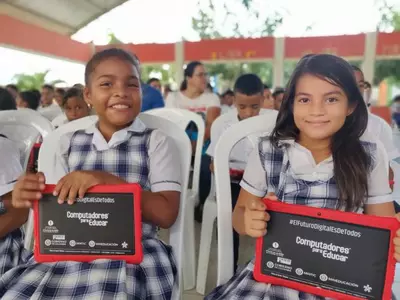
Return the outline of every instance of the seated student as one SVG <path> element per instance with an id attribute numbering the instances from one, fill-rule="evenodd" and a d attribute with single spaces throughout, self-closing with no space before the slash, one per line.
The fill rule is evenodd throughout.
<path id="1" fill-rule="evenodd" d="M 7 139 L 4 135 L 0 135 L 0 222 L 0 276 L 9 270 L 25 262 L 28 257 L 28 252 L 24 250 L 23 245 L 24 236 L 23 231 L 19 228 L 27 221 L 29 210 L 25 208 L 23 209 L 16 209 L 11 204 L 11 198 L 13 187 L 18 178 L 23 172 L 20 160 L 19 150 L 11 140 Z"/>
<path id="2" fill-rule="evenodd" d="M 147 85 L 148 85 L 154 88 L 155 89 L 157 89 L 160 93 L 161 91 L 161 83 L 159 79 L 157 78 L 151 78 L 147 81 Z"/>
<path id="3" fill-rule="evenodd" d="M 62 106 L 66 116 L 67 122 L 70 122 L 90 115 L 90 109 L 88 105 L 85 101 L 83 95 L 83 91 L 77 87 L 68 89 L 63 98 Z"/>
<path id="4" fill-rule="evenodd" d="M 221 95 L 221 114 L 225 114 L 231 111 L 234 107 L 233 105 L 234 93 L 232 90 L 228 89 Z"/>
<path id="5" fill-rule="evenodd" d="M 271 91 L 269 86 L 266 84 L 264 84 L 264 100 L 262 108 L 267 109 L 275 109 L 275 105 L 273 96 L 271 95 Z"/>
<path id="6" fill-rule="evenodd" d="M 17 107 L 20 108 L 28 108 L 33 110 L 37 110 L 38 106 L 39 108 L 40 100 L 40 95 L 38 98 L 38 96 L 35 92 L 31 91 L 26 91 L 19 93 L 17 97 Z"/>
<path id="7" fill-rule="evenodd" d="M 276 87 L 272 95 L 272 96 L 274 100 L 274 109 L 279 111 L 282 103 L 285 91 L 284 88 L 282 88 L 278 87 L 277 89 Z"/>
<path id="8" fill-rule="evenodd" d="M 267 194 L 273 192 L 277 196 L 267 195 L 271 198 L 287 203 L 382 216 L 395 216 L 391 192 L 386 174 L 388 162 L 381 144 L 362 139 L 368 120 L 368 113 L 349 64 L 341 58 L 326 54 L 305 56 L 297 65 L 288 84 L 287 92 L 278 115 L 276 126 L 271 136 L 262 138 L 258 146 L 251 154 L 241 183 L 242 190 L 233 213 L 233 226 L 238 233 L 257 238 L 268 234 L 267 222 L 270 217 L 262 200 Z M 266 299 L 315 300 L 324 298 L 280 286 L 257 282 L 253 278 L 254 259 L 224 285 L 217 288 L 204 299 L 244 299 L 261 300 Z M 396 260 L 400 260 L 399 232 L 394 240 Z"/>
<path id="9" fill-rule="evenodd" d="M 265 98 L 263 93 L 264 89 L 263 83 L 257 75 L 251 74 L 245 74 L 238 78 L 234 86 L 234 104 L 236 108 L 218 118 L 216 123 L 211 127 L 211 143 L 207 151 L 208 156 L 214 157 L 215 147 L 219 139 L 226 129 L 235 124 L 241 121 L 258 115 L 267 112 L 271 112 L 271 110 L 262 108 Z M 251 139 L 245 139 L 236 144 L 232 150 L 230 156 L 230 167 L 232 171 L 239 173 L 244 170 L 249 155 L 253 149 L 253 145 Z M 241 175 L 231 175 L 232 207 L 235 207 L 240 190 L 239 182 Z M 234 231 L 234 269 L 236 270 L 238 258 L 239 246 L 239 235 Z M 213 170 L 213 164 L 211 164 L 211 170 Z"/>
<path id="10" fill-rule="evenodd" d="M 157 238 L 156 227 L 169 228 L 174 224 L 179 211 L 181 180 L 177 150 L 172 141 L 159 130 L 151 130 L 137 117 L 141 108 L 141 91 L 138 59 L 121 49 L 111 48 L 95 54 L 86 66 L 85 73 L 86 86 L 84 92 L 86 101 L 95 108 L 99 118 L 98 123 L 89 128 L 64 135 L 60 141 L 55 166 L 56 178 L 45 178 L 42 173 L 28 175 L 21 177 L 15 187 L 12 200 L 13 205 L 17 207 L 31 207 L 31 199 L 40 199 L 45 183 L 59 181 L 55 190 L 60 203 L 67 201 L 72 205 L 77 197 L 82 197 L 89 188 L 99 184 L 108 184 L 139 183 L 143 189 L 141 207 L 143 221 L 142 230 L 143 262 L 137 265 L 115 260 L 97 260 L 87 263 L 69 261 L 49 263 L 37 263 L 32 259 L 25 265 L 10 270 L 0 278 L 0 298 L 5 299 L 101 299 L 140 299 L 147 300 L 170 299 L 177 282 L 177 269 L 173 256 L 172 249 Z"/>
<path id="11" fill-rule="evenodd" d="M 16 98 L 17 97 L 19 92 L 19 88 L 14 84 L 8 84 L 6 87 L 6 88 L 10 93 L 13 97 L 15 100 Z"/>
<path id="12" fill-rule="evenodd" d="M 50 85 L 46 84 L 42 86 L 41 98 L 41 102 L 37 112 L 39 112 L 46 118 L 50 121 L 51 121 L 56 117 L 62 113 L 62 111 L 59 105 L 58 104 L 53 102 L 54 98 L 54 87 Z"/>
<path id="13" fill-rule="evenodd" d="M 392 129 L 386 121 L 377 115 L 373 114 L 368 111 L 368 123 L 366 133 L 370 135 L 371 137 L 378 138 L 383 145 L 387 153 L 389 160 L 389 162 L 399 157 L 400 155 L 399 151 L 395 146 L 393 140 L 393 134 Z M 364 97 L 365 88 L 365 84 L 364 75 L 361 69 L 356 66 L 352 65 L 353 71 L 355 77 L 361 93 Z M 392 168 L 388 164 L 389 172 L 388 178 L 392 189 L 393 187 L 394 174 Z M 368 105 L 368 99 L 364 98 L 364 102 Z"/>
<path id="14" fill-rule="evenodd" d="M 54 98 L 56 102 L 59 106 L 60 107 L 62 107 L 64 96 L 66 91 L 64 90 L 66 89 L 61 88 L 57 88 L 55 89 Z"/>
<path id="15" fill-rule="evenodd" d="M 11 93 L 6 89 L 0 87 L 0 111 L 7 110 L 16 110 L 17 108 L 15 100 Z"/>

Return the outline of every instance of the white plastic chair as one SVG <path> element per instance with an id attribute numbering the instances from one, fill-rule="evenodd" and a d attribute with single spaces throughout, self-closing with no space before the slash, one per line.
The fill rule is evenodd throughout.
<path id="1" fill-rule="evenodd" d="M 232 234 L 233 230 L 232 223 L 232 212 L 231 193 L 229 167 L 229 155 L 233 147 L 242 139 L 246 137 L 251 137 L 263 135 L 268 135 L 274 128 L 276 121 L 277 112 L 272 111 L 262 115 L 245 120 L 228 128 L 220 138 L 215 148 L 214 165 L 215 187 L 216 191 L 218 243 L 218 262 L 217 285 L 221 285 L 227 282 L 233 275 L 233 243 Z M 258 141 L 251 138 L 251 142 L 255 143 Z"/>
<path id="2" fill-rule="evenodd" d="M 31 152 L 34 145 L 40 136 L 44 138 L 51 132 L 53 131 L 53 126 L 49 121 L 36 111 L 29 109 L 21 109 L 17 110 L 0 111 L 0 133 L 4 135 L 11 140 L 13 140 L 21 151 L 21 163 L 24 170 L 26 170 Z M 30 209 L 28 220 L 25 226 L 25 235 L 24 246 L 27 250 L 32 248 L 33 232 L 33 213 Z"/>
<path id="3" fill-rule="evenodd" d="M 0 133 L 16 143 L 21 152 L 21 163 L 24 170 L 26 170 L 31 152 L 34 145 L 40 136 L 45 137 L 54 129 L 51 123 L 39 113 L 30 109 L 20 109 L 18 110 L 14 110 L 0 111 Z"/>
<path id="4" fill-rule="evenodd" d="M 195 236 L 194 213 L 194 207 L 199 201 L 199 192 L 200 170 L 202 153 L 204 141 L 205 123 L 201 116 L 188 110 L 171 108 L 161 108 L 147 111 L 143 114 L 149 114 L 159 116 L 178 124 L 181 129 L 185 130 L 191 122 L 194 122 L 198 130 L 193 169 L 193 176 L 192 185 L 187 194 L 186 212 L 185 235 L 185 249 L 184 272 L 184 290 L 190 290 L 195 287 L 196 274 L 195 269 L 196 263 L 195 252 Z"/>
<path id="5" fill-rule="evenodd" d="M 146 114 L 142 114 L 138 117 L 145 123 L 148 128 L 157 129 L 171 138 L 176 144 L 179 151 L 180 163 L 182 178 L 182 186 L 187 186 L 189 180 L 189 176 L 191 157 L 191 145 L 189 139 L 184 131 L 175 124 L 165 119 L 159 117 Z M 97 122 L 97 116 L 89 116 L 66 124 L 57 129 L 52 133 L 43 141 L 41 149 L 39 153 L 39 170 L 45 173 L 47 183 L 53 183 L 51 177 L 55 178 L 53 172 L 54 168 L 55 154 L 60 137 L 66 133 L 87 128 Z M 172 246 L 177 265 L 179 280 L 179 289 L 175 291 L 172 299 L 182 299 L 182 283 L 183 277 L 182 273 L 183 255 L 184 246 L 183 241 L 185 218 L 187 190 L 182 189 L 179 213 L 177 220 L 170 230 L 170 245 Z"/>
<path id="6" fill-rule="evenodd" d="M 65 124 L 66 122 L 67 124 L 67 118 L 65 114 L 63 114 L 65 113 L 61 114 L 54 118 L 51 123 L 52 123 L 52 125 L 56 128 L 60 127 L 60 126 Z"/>

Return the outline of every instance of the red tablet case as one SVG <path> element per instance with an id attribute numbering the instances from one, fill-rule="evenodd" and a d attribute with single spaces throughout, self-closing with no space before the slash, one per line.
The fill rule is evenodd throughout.
<path id="1" fill-rule="evenodd" d="M 263 199 L 268 211 L 273 211 L 297 215 L 347 223 L 369 227 L 385 229 L 390 230 L 390 241 L 385 279 L 385 284 L 382 297 L 382 300 L 390 300 L 392 296 L 392 286 L 394 279 L 395 267 L 396 261 L 394 257 L 394 246 L 392 242 L 396 234 L 396 232 L 400 227 L 399 223 L 396 218 L 386 217 L 380 217 L 339 211 L 327 209 L 322 209 L 299 205 L 287 204 L 280 202 Z M 256 253 L 254 271 L 254 278 L 258 281 L 286 287 L 312 294 L 337 299 L 350 300 L 363 299 L 357 297 L 330 290 L 325 290 L 318 287 L 289 280 L 267 275 L 261 273 L 262 267 L 261 263 L 262 259 L 262 255 L 263 237 L 257 239 L 256 246 Z"/>
<path id="2" fill-rule="evenodd" d="M 63 255 L 43 254 L 40 251 L 40 221 L 39 200 L 33 202 L 34 218 L 34 234 L 35 240 L 34 253 L 35 261 L 40 262 L 71 261 L 87 262 L 99 259 L 123 260 L 132 264 L 139 264 L 143 261 L 142 238 L 141 202 L 141 187 L 137 184 L 124 184 L 122 185 L 98 185 L 88 190 L 87 194 L 94 193 L 109 193 L 107 194 L 129 193 L 134 195 L 133 205 L 134 209 L 134 233 L 135 253 L 132 255 L 79 255 L 67 254 Z M 55 187 L 55 185 L 47 185 L 43 193 L 44 194 L 52 194 Z"/>

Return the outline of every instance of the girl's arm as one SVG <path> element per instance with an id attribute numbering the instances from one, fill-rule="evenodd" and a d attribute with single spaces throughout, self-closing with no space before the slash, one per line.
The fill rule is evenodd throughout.
<path id="1" fill-rule="evenodd" d="M 256 212 L 258 207 L 260 214 L 260 221 L 264 220 L 264 215 L 261 213 L 265 211 L 265 207 L 261 201 L 264 198 L 253 195 L 242 188 L 239 195 L 238 200 L 235 207 L 233 212 L 232 219 L 233 226 L 236 231 L 239 235 L 250 235 L 246 230 L 246 226 L 245 217 L 246 208 L 247 206 L 250 210 L 252 206 Z M 252 205 L 248 205 L 250 202 Z"/>
<path id="2" fill-rule="evenodd" d="M 12 207 L 11 202 L 11 197 L 12 193 L 8 193 L 8 194 L 1 196 L 1 200 L 3 203 L 7 211 L 0 216 L 0 239 L 4 237 L 13 231 L 21 227 L 25 223 L 27 222 L 29 213 L 29 209 L 23 208 L 21 209 Z"/>
<path id="3" fill-rule="evenodd" d="M 366 215 L 386 216 L 395 216 L 395 211 L 394 207 L 393 202 L 386 202 L 388 203 L 377 204 L 373 204 L 365 205 L 364 211 Z"/>

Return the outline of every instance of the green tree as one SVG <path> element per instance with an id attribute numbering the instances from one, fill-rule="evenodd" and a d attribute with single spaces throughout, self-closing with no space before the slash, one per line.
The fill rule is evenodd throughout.
<path id="1" fill-rule="evenodd" d="M 283 19 L 282 15 L 277 12 L 275 12 L 266 18 L 260 15 L 258 8 L 254 4 L 252 0 L 221 0 L 217 3 L 221 4 L 218 9 L 216 6 L 217 0 L 208 0 L 207 5 L 202 7 L 200 0 L 198 3 L 198 15 L 192 18 L 192 27 L 198 34 L 201 39 L 233 38 L 246 37 L 258 37 L 271 36 L 282 23 Z M 253 63 L 232 63 L 226 64 L 216 63 L 207 65 L 207 69 L 210 75 L 217 76 L 227 85 L 231 86 L 233 82 L 239 75 L 249 72 L 259 75 L 262 80 L 267 83 L 271 83 L 272 79 L 272 67 L 270 63 L 265 62 L 255 62 Z M 232 11 L 231 7 L 236 7 L 236 10 L 243 10 L 249 18 L 255 19 L 254 28 L 248 28 L 244 29 L 240 26 L 244 19 L 239 17 Z M 224 34 L 217 29 L 219 24 L 217 24 L 217 11 L 224 28 Z"/>
<path id="2" fill-rule="evenodd" d="M 35 89 L 40 90 L 42 86 L 46 83 L 53 85 L 55 85 L 59 83 L 65 83 L 62 80 L 46 81 L 46 76 L 48 75 L 49 71 L 50 70 L 45 70 L 47 71 L 31 74 L 16 74 L 13 78 L 16 83 L 17 87 L 22 91 Z"/>
<path id="3" fill-rule="evenodd" d="M 377 26 L 377 31 L 391 32 L 396 31 L 400 31 L 400 12 L 393 6 L 388 4 L 386 0 L 382 0 L 378 3 L 381 16 L 381 19 Z M 376 61 L 375 67 L 375 71 L 374 84 L 376 85 L 386 79 L 395 82 L 400 82 L 400 60 L 384 60 Z"/>

